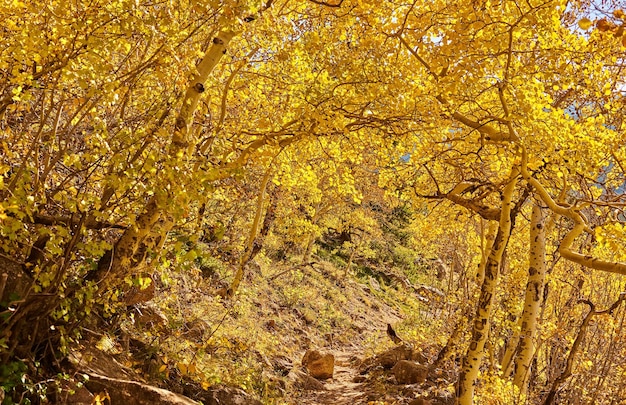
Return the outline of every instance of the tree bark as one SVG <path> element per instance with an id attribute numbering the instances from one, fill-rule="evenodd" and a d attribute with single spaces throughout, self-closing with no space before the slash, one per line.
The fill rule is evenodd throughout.
<path id="1" fill-rule="evenodd" d="M 488 252 L 490 252 L 498 229 L 498 221 L 488 221 L 488 227 L 485 235 L 484 236 L 484 245 L 482 250 L 481 248 L 481 262 L 479 265 L 478 271 L 476 275 L 476 280 L 478 285 L 482 285 L 484 280 L 485 274 L 485 267 L 487 263 L 488 256 Z"/>
<path id="2" fill-rule="evenodd" d="M 517 182 L 519 172 L 515 166 L 511 171 L 511 177 L 502 194 L 502 207 L 498 230 L 485 265 L 485 276 L 472 328 L 472 336 L 467 353 L 464 358 L 457 388 L 456 401 L 457 405 L 469 405 L 473 404 L 474 389 L 483 357 L 490 326 L 490 320 L 498 277 L 503 254 L 509 239 L 512 228 L 512 198 Z"/>
<path id="3" fill-rule="evenodd" d="M 529 275 L 526 289 L 524 307 L 521 319 L 520 339 L 518 349 L 518 353 L 514 361 L 513 371 L 514 375 L 514 384 L 519 388 L 522 395 L 526 393 L 531 364 L 536 350 L 536 342 L 537 324 L 545 285 L 546 267 L 546 237 L 544 212 L 536 201 L 532 212 L 530 232 L 530 242 Z"/>

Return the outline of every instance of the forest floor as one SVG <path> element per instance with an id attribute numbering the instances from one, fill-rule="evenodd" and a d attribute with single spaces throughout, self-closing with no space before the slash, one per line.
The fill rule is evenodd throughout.
<path id="1" fill-rule="evenodd" d="M 397 347 L 386 334 L 386 325 L 391 323 L 406 342 L 432 358 L 446 339 L 434 340 L 427 336 L 437 318 L 427 314 L 432 308 L 402 286 L 391 283 L 374 273 L 346 275 L 330 262 L 320 260 L 313 266 L 307 266 L 261 262 L 249 269 L 246 280 L 235 299 L 227 300 L 219 297 L 224 269 L 200 274 L 192 271 L 167 274 L 168 280 L 162 284 L 152 302 L 138 305 L 133 316 L 120 324 L 123 334 L 104 333 L 94 346 L 115 358 L 117 363 L 124 365 L 136 380 L 187 395 L 185 388 L 191 383 L 203 388 L 224 385 L 241 388 L 267 405 L 316 404 L 353 405 L 364 404 L 395 405 L 408 404 L 434 387 L 397 384 L 391 372 L 380 367 L 364 372 L 363 364 L 381 354 Z M 306 369 L 302 364 L 302 356 L 309 349 L 332 354 L 335 360 L 333 379 L 324 380 L 314 388 L 303 386 L 294 375 L 306 375 Z"/>

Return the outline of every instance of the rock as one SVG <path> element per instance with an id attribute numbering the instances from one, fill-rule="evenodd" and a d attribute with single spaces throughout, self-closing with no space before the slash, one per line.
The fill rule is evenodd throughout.
<path id="1" fill-rule="evenodd" d="M 362 383 L 366 381 L 367 381 L 367 377 L 366 377 L 362 375 L 357 375 L 359 376 L 355 376 L 352 381 L 354 383 Z"/>
<path id="2" fill-rule="evenodd" d="M 95 345 L 88 345 L 80 350 L 71 350 L 67 358 L 70 363 L 81 373 L 90 375 L 92 374 L 106 376 L 110 378 L 122 380 L 130 380 L 137 379 L 139 376 L 135 374 L 130 370 L 118 362 L 114 357 L 103 352 L 96 348 Z"/>
<path id="3" fill-rule="evenodd" d="M 414 349 L 409 344 L 404 344 L 395 347 L 372 358 L 370 358 L 364 361 L 359 368 L 360 374 L 366 374 L 370 370 L 377 367 L 381 367 L 385 369 L 392 369 L 398 361 L 405 360 L 415 361 L 421 364 L 425 364 L 428 363 L 428 359 L 420 352 Z"/>
<path id="4" fill-rule="evenodd" d="M 48 386 L 48 390 L 49 394 L 48 399 L 54 403 L 68 405 L 90 405 L 94 403 L 94 396 L 85 386 L 80 386 L 74 381 L 63 381 L 59 382 L 54 382 Z"/>
<path id="5" fill-rule="evenodd" d="M 151 405 L 155 404 L 164 405 L 198 405 L 198 402 L 192 400 L 182 395 L 166 390 L 135 381 L 125 380 L 108 377 L 94 373 L 89 373 L 89 380 L 84 384 L 91 392 L 96 393 L 106 392 L 110 398 L 111 404 L 140 405 Z M 218 404 L 218 401 L 213 404 Z"/>
<path id="6" fill-rule="evenodd" d="M 406 360 L 399 360 L 394 366 L 391 370 L 395 377 L 398 383 L 403 384 L 414 384 L 423 383 L 426 379 L 428 373 L 428 369 L 424 366 L 412 361 Z"/>
<path id="7" fill-rule="evenodd" d="M 60 402 L 68 405 L 92 405 L 94 402 L 94 395 L 85 388 L 83 387 L 75 390 L 74 389 L 74 393 L 68 396 L 65 402 Z"/>
<path id="8" fill-rule="evenodd" d="M 311 376 L 320 380 L 328 379 L 333 377 L 334 367 L 334 356 L 331 354 L 323 354 L 316 350 L 307 350 L 302 360 L 302 365 L 305 366 Z"/>
<path id="9" fill-rule="evenodd" d="M 291 381 L 294 387 L 301 390 L 312 391 L 318 391 L 327 390 L 323 383 L 304 372 L 296 370 L 293 370 L 288 374 L 287 379 Z"/>

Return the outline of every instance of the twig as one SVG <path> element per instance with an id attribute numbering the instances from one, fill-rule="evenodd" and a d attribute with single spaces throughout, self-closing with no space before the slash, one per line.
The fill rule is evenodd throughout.
<path id="1" fill-rule="evenodd" d="M 303 263 L 297 266 L 289 268 L 269 277 L 267 280 L 272 281 L 284 274 L 285 274 L 294 270 L 300 269 L 304 267 L 309 266 L 314 270 L 317 271 L 313 265 L 316 262 L 309 262 L 307 263 Z"/>
<path id="2" fill-rule="evenodd" d="M 8 277 L 8 273 L 4 272 L 0 277 L 0 300 L 3 295 L 4 291 L 4 289 L 5 289 Z"/>

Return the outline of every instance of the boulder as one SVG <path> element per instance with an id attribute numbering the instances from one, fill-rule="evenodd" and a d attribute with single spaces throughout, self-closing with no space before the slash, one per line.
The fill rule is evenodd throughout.
<path id="1" fill-rule="evenodd" d="M 179 394 L 166 390 L 135 381 L 112 378 L 93 373 L 89 373 L 89 380 L 84 384 L 92 393 L 101 393 L 106 392 L 112 404 L 139 405 L 151 405 L 155 404 L 166 405 L 198 405 L 199 403 Z"/>
<path id="2" fill-rule="evenodd" d="M 428 372 L 428 368 L 415 362 L 407 360 L 399 360 L 394 366 L 391 370 L 399 384 L 416 384 L 423 383 L 426 379 Z"/>
<path id="3" fill-rule="evenodd" d="M 334 356 L 331 354 L 323 354 L 316 350 L 307 350 L 302 360 L 302 365 L 305 366 L 310 375 L 315 378 L 321 380 L 332 378 L 334 370 Z"/>

